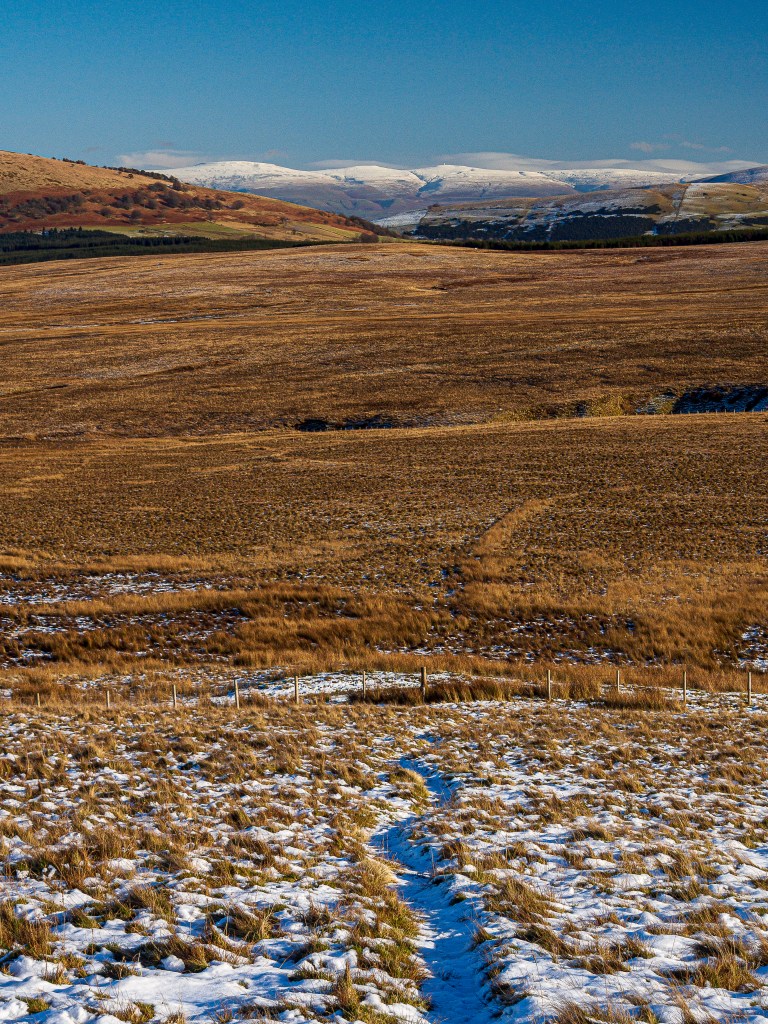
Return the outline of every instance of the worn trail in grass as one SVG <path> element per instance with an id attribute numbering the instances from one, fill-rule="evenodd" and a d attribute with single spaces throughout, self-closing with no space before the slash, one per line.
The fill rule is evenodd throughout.
<path id="1" fill-rule="evenodd" d="M 420 988 L 431 1003 L 427 1019 L 436 1024 L 482 1024 L 495 1016 L 483 995 L 483 962 L 473 946 L 474 923 L 471 903 L 454 900 L 444 878 L 435 877 L 432 871 L 433 853 L 413 840 L 413 829 L 419 818 L 413 817 L 379 833 L 372 840 L 377 852 L 396 862 L 401 895 L 421 919 L 420 953 L 431 975 Z M 404 758 L 400 765 L 421 775 L 428 789 L 432 805 L 442 806 L 451 800 L 452 789 L 441 775 L 429 770 L 419 762 Z"/>

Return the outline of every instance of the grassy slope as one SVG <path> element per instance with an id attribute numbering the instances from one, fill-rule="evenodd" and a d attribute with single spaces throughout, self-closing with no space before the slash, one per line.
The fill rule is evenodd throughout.
<path id="1" fill-rule="evenodd" d="M 619 229 L 608 228 L 601 235 L 599 219 L 629 212 L 655 224 L 663 234 L 689 226 L 687 230 L 707 230 L 708 226 L 726 228 L 765 224 L 768 219 L 768 184 L 747 185 L 732 183 L 695 183 L 685 185 L 673 184 L 652 188 L 617 189 L 550 199 L 526 198 L 510 200 L 502 199 L 483 202 L 449 204 L 432 208 L 419 227 L 427 233 L 457 225 L 459 232 L 497 237 L 517 227 L 528 231 L 537 226 L 583 221 L 587 226 L 582 233 L 576 232 L 570 237 L 594 238 L 645 233 L 647 227 L 639 222 L 636 233 L 626 226 Z"/>
<path id="2" fill-rule="evenodd" d="M 170 206 L 157 187 L 170 185 L 142 173 L 124 172 L 15 153 L 0 152 L 0 231 L 38 231 L 43 228 L 79 226 L 122 231 L 185 234 L 198 233 L 208 237 L 235 236 L 240 235 L 292 240 L 353 241 L 360 235 L 360 229 L 343 217 L 263 197 L 221 192 L 186 185 L 169 197 L 175 202 L 182 200 L 181 206 Z M 130 205 L 124 208 L 121 203 L 124 196 L 132 197 Z M 205 208 L 208 202 L 215 204 L 213 209 Z"/>
<path id="3" fill-rule="evenodd" d="M 111 188 L 124 187 L 128 179 L 128 175 L 110 169 L 31 155 L 0 151 L 0 194 L 66 188 L 70 189 L 85 188 Z"/>

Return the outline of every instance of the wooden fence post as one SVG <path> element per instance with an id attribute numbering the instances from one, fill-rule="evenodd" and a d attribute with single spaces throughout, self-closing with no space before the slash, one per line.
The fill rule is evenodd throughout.
<path id="1" fill-rule="evenodd" d="M 547 700 L 550 701 L 552 700 L 552 677 L 551 670 L 547 668 Z"/>
<path id="2" fill-rule="evenodd" d="M 688 693 L 687 674 L 687 670 L 684 670 L 683 675 L 683 697 L 684 705 L 687 705 Z"/>
<path id="3" fill-rule="evenodd" d="M 108 688 L 106 691 L 106 706 L 108 711 L 111 707 L 111 696 L 110 691 Z"/>
<path id="4" fill-rule="evenodd" d="M 294 698 L 295 704 L 299 704 L 300 700 L 299 685 L 299 680 L 297 674 L 294 677 Z"/>
<path id="5" fill-rule="evenodd" d="M 40 694 L 38 691 L 36 694 L 36 704 L 39 709 L 41 706 L 41 699 Z"/>
<path id="6" fill-rule="evenodd" d="M 240 708 L 240 699 L 239 686 L 237 678 L 235 678 L 234 686 L 235 698 L 235 705 L 237 710 L 241 709 Z"/>
<path id="7" fill-rule="evenodd" d="M 423 703 L 426 703 L 427 695 L 427 671 L 426 666 L 422 666 L 420 670 L 420 680 L 421 698 Z"/>
<path id="8" fill-rule="evenodd" d="M 367 681 L 366 672 L 367 671 L 363 670 L 362 675 L 362 690 L 363 700 L 365 700 L 367 695 Z"/>
<path id="9" fill-rule="evenodd" d="M 176 684 L 173 684 L 172 691 L 173 707 L 177 709 L 177 691 Z"/>
<path id="10" fill-rule="evenodd" d="M 616 688 L 617 694 L 621 693 L 621 670 L 617 667 L 616 674 Z"/>

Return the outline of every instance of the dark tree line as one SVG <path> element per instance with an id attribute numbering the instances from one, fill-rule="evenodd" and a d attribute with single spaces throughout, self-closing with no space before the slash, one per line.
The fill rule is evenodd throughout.
<path id="1" fill-rule="evenodd" d="M 760 241 L 768 241 L 768 226 L 736 229 L 693 232 L 664 235 L 643 235 L 618 238 L 576 239 L 553 241 L 524 241 L 466 238 L 449 239 L 445 238 L 430 240 L 434 244 L 438 244 L 489 250 L 514 251 L 547 251 L 587 249 L 656 247 Z"/>
<path id="2" fill-rule="evenodd" d="M 0 265 L 4 265 L 75 258 L 138 255 L 161 251 L 170 253 L 199 252 L 233 252 L 295 247 L 322 243 L 256 239 L 213 240 L 194 236 L 166 236 L 134 237 L 102 231 L 76 228 L 46 230 L 42 232 L 17 232 L 0 235 Z"/>

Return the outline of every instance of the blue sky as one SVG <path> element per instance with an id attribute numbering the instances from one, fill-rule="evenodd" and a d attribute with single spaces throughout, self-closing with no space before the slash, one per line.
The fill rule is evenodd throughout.
<path id="1" fill-rule="evenodd" d="M 0 15 L 3 77 L 0 92 L 0 148 L 83 159 L 95 163 L 132 162 L 163 166 L 216 158 L 260 159 L 302 168 L 337 161 L 374 161 L 414 167 L 446 159 L 489 166 L 515 163 L 510 154 L 562 161 L 627 160 L 768 163 L 768 4 L 762 0 L 718 2 L 711 0 L 611 0 L 455 0 L 325 0 L 207 0 L 3 0 Z"/>

